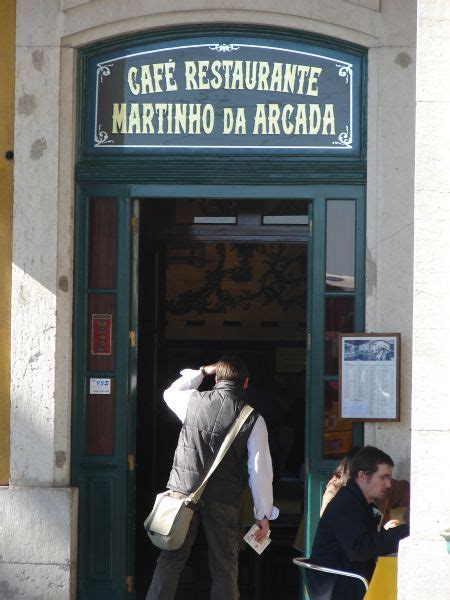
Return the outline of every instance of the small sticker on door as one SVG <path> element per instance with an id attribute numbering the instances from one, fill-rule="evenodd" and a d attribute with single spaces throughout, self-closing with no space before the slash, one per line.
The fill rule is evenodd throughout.
<path id="1" fill-rule="evenodd" d="M 111 378 L 90 378 L 90 387 L 89 392 L 91 395 L 106 394 L 111 394 Z"/>

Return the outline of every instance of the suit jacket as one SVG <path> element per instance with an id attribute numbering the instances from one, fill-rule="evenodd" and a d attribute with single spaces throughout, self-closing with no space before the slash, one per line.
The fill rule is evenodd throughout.
<path id="1" fill-rule="evenodd" d="M 379 529 L 381 518 L 380 512 L 374 512 L 375 505 L 369 505 L 359 487 L 353 480 L 349 480 L 346 486 L 341 487 L 337 494 L 328 505 L 320 520 L 314 541 L 310 560 L 314 563 L 343 570 L 357 573 L 370 580 L 374 570 L 377 557 L 397 552 L 400 539 L 409 535 L 409 527 L 405 524 L 389 530 Z M 363 584 L 358 580 L 340 576 L 308 571 L 308 581 L 312 600 L 361 600 L 365 592 Z"/>

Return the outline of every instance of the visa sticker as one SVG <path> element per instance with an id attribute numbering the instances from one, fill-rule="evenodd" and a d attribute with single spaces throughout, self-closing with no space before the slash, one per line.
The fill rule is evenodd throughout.
<path id="1" fill-rule="evenodd" d="M 89 392 L 91 395 L 106 394 L 111 394 L 111 378 L 90 378 L 90 387 Z"/>

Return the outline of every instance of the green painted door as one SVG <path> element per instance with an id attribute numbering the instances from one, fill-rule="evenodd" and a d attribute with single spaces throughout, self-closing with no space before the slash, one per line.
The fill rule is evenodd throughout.
<path id="1" fill-rule="evenodd" d="M 133 597 L 127 552 L 134 511 L 132 499 L 133 479 L 132 440 L 129 436 L 130 410 L 130 358 L 134 350 L 129 334 L 130 320 L 130 202 L 120 186 L 90 185 L 79 187 L 77 195 L 75 285 L 73 334 L 74 338 L 72 448 L 72 483 L 79 488 L 77 591 L 77 599 L 102 600 L 116 600 Z"/>
<path id="2" fill-rule="evenodd" d="M 365 191 L 363 186 L 320 186 L 315 189 L 312 210 L 312 221 L 309 257 L 309 342 L 308 363 L 305 465 L 306 477 L 305 504 L 306 510 L 304 551 L 309 556 L 318 521 L 323 491 L 335 467 L 343 453 L 353 445 L 362 444 L 362 425 L 338 420 L 338 333 L 364 331 L 364 308 L 365 286 L 364 271 L 365 249 Z"/>

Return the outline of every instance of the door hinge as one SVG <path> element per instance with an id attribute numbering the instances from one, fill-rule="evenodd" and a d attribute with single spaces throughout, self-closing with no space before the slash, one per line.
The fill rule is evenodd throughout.
<path id="1" fill-rule="evenodd" d="M 138 233 L 138 218 L 133 216 L 132 218 L 131 216 L 131 232 L 134 234 Z"/>
<path id="2" fill-rule="evenodd" d="M 311 236 L 313 229 L 313 220 L 311 219 L 309 219 L 309 233 Z"/>
<path id="3" fill-rule="evenodd" d="M 129 331 L 129 336 L 130 346 L 133 348 L 137 347 L 136 346 L 136 331 L 132 330 Z"/>
<path id="4" fill-rule="evenodd" d="M 310 351 L 311 349 L 311 335 L 309 332 L 307 335 L 307 350 Z"/>
<path id="5" fill-rule="evenodd" d="M 134 471 L 135 469 L 135 455 L 133 454 L 128 454 L 128 470 L 130 471 Z"/>
<path id="6" fill-rule="evenodd" d="M 133 577 L 131 576 L 126 576 L 125 582 L 126 584 L 126 589 L 127 593 L 131 593 L 133 590 Z"/>

